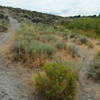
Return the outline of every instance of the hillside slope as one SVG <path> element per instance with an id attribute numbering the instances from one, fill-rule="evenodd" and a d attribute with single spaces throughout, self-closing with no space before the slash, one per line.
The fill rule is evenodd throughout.
<path id="1" fill-rule="evenodd" d="M 45 100 L 44 98 L 46 97 L 48 98 L 46 100 L 51 99 L 47 97 L 53 98 L 57 97 L 61 100 L 65 100 L 66 97 L 67 99 L 68 100 L 73 100 L 74 98 L 80 100 L 99 100 L 100 98 L 100 85 L 98 80 L 93 79 L 93 77 L 89 76 L 88 77 L 89 69 L 90 68 L 91 68 L 92 61 L 95 56 L 100 49 L 100 41 L 93 38 L 90 38 L 85 35 L 83 35 L 80 33 L 72 32 L 71 30 L 67 29 L 67 23 L 70 24 L 70 21 L 74 21 L 72 19 L 70 20 L 67 18 L 36 12 L 24 10 L 17 8 L 4 7 L 0 7 L 0 8 L 3 12 L 1 13 L 6 16 L 9 22 L 9 24 L 7 27 L 7 32 L 3 32 L 1 36 L 0 37 L 0 100 Z M 41 73 L 38 75 L 43 77 L 38 79 L 40 83 L 41 84 L 37 84 L 41 91 L 41 87 L 44 92 L 43 91 L 40 95 L 36 88 L 34 83 L 35 77 L 37 73 Z M 96 69 L 98 66 L 98 70 L 99 68 L 100 62 L 97 62 L 97 64 Z M 44 71 L 44 67 L 46 63 L 48 65 L 46 68 Z M 46 70 L 49 76 L 46 76 L 45 70 Z M 49 91 L 48 94 L 47 93 L 46 95 L 47 91 Z M 55 92 L 53 91 L 51 90 L 55 90 Z M 53 67 L 51 66 L 54 65 Z M 67 72 L 66 70 L 67 67 Z"/>

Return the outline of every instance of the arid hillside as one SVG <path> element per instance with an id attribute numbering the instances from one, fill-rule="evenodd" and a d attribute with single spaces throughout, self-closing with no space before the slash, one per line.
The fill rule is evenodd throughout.
<path id="1" fill-rule="evenodd" d="M 100 24 L 100 20 L 99 16 L 92 17 L 90 16 L 86 17 L 86 16 L 78 18 L 76 17 L 64 17 L 47 14 L 38 12 L 25 10 L 18 8 L 4 7 L 0 6 L 0 100 L 100 100 L 100 33 L 99 28 Z"/>

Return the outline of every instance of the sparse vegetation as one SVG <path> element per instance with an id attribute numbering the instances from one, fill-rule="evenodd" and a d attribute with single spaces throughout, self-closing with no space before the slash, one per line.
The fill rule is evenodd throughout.
<path id="1" fill-rule="evenodd" d="M 56 35 L 56 30 L 51 27 L 50 28 L 50 29 L 46 27 L 48 26 L 43 25 L 43 26 L 40 24 L 24 24 L 26 23 L 22 24 L 20 29 L 18 30 L 15 43 L 13 49 L 12 49 L 14 53 L 14 56 L 15 60 L 19 60 L 24 62 L 31 61 L 28 63 L 32 63 L 31 66 L 34 66 L 35 61 L 37 61 L 37 59 L 41 60 L 40 62 L 36 62 L 39 64 L 40 67 L 42 61 L 42 66 L 47 60 L 47 62 L 49 61 L 53 61 L 53 60 L 55 57 L 57 53 L 59 53 L 58 57 L 59 59 L 61 55 L 62 57 L 62 53 L 64 53 L 59 51 L 63 50 L 67 51 L 65 52 L 66 54 L 68 50 L 67 49 L 66 43 L 63 39 L 63 36 L 61 39 L 60 37 L 57 33 Z M 40 27 L 45 27 L 47 28 L 42 28 Z M 51 30 L 52 29 L 54 30 Z"/>
<path id="2" fill-rule="evenodd" d="M 43 71 L 38 72 L 35 77 L 34 83 L 36 88 L 36 92 L 37 91 L 44 96 L 49 100 L 74 100 L 75 96 L 75 94 L 77 83 L 77 76 L 75 72 L 71 70 L 70 70 L 69 66 L 63 64 L 57 63 L 47 63 L 49 64 L 45 64 L 43 68 Z"/>

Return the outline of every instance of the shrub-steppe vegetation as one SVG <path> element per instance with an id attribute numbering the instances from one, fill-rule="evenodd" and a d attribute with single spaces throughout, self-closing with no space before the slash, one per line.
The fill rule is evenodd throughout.
<path id="1" fill-rule="evenodd" d="M 67 28 L 71 29 L 75 32 L 79 32 L 81 34 L 91 37 L 100 38 L 100 17 L 88 18 L 90 17 L 86 18 L 81 18 L 73 19 L 70 21 L 69 22 L 67 25 Z"/>
<path id="2" fill-rule="evenodd" d="M 16 31 L 16 35 L 15 39 L 14 44 L 11 49 L 11 51 L 13 54 L 13 60 L 16 61 L 20 62 L 29 68 L 32 68 L 33 70 L 37 68 L 39 69 L 39 72 L 36 71 L 35 75 L 32 76 L 33 84 L 35 86 L 36 92 L 43 96 L 44 97 L 48 100 L 77 100 L 75 99 L 77 84 L 78 74 L 79 70 L 78 65 L 80 63 L 79 59 L 80 55 L 78 54 L 81 46 L 87 47 L 91 49 L 93 48 L 93 44 L 90 42 L 88 37 L 92 37 L 99 38 L 100 36 L 100 19 L 99 17 L 93 18 L 66 18 L 58 16 L 41 13 L 40 12 L 30 11 L 14 8 L 8 7 L 11 16 L 18 20 L 20 24 L 20 28 Z M 98 52 L 95 56 L 91 64 L 89 71 L 89 76 L 94 78 L 96 79 L 100 79 L 100 52 Z M 8 23 L 8 18 L 4 16 L 2 10 L 0 13 L 0 31 L 3 32 L 7 30 L 9 24 Z"/>
<path id="3" fill-rule="evenodd" d="M 71 58 L 73 58 L 70 54 L 71 54 L 70 50 L 67 45 L 66 41 L 64 39 L 63 34 L 61 38 L 60 34 L 59 34 L 55 33 L 58 31 L 60 33 L 60 31 L 50 26 L 51 27 L 48 27 L 45 25 L 42 26 L 41 24 L 27 24 L 23 23 L 20 28 L 17 32 L 16 38 L 14 46 L 12 50 L 14 51 L 14 59 L 24 62 L 28 62 L 30 64 L 31 62 L 32 66 L 40 66 L 44 64 L 44 63 L 49 61 L 53 61 L 56 57 L 62 60 L 62 55 L 64 51 L 65 53 L 65 57 L 67 60 L 67 56 L 70 55 Z M 40 28 L 43 27 L 45 28 Z"/>
<path id="4" fill-rule="evenodd" d="M 15 8 L 16 9 L 10 8 L 9 9 L 9 10 L 12 16 L 18 20 L 19 22 L 26 21 L 33 23 L 39 23 L 52 25 L 56 26 L 56 24 L 60 24 L 60 25 L 65 23 L 66 21 L 65 20 L 66 18 L 59 16 L 57 16 L 49 14 L 38 12 L 34 11 L 30 11 L 18 8 L 17 9 Z"/>
<path id="5" fill-rule="evenodd" d="M 68 47 L 66 42 L 64 38 L 65 35 L 58 29 L 54 29 L 52 26 L 48 27 L 45 25 L 39 24 L 35 24 L 23 23 L 18 31 L 17 31 L 15 43 L 13 48 L 12 49 L 14 53 L 14 60 L 22 61 L 25 64 L 30 67 L 32 67 L 42 69 L 38 72 L 36 72 L 36 74 L 31 78 L 35 81 L 33 81 L 33 86 L 34 84 L 37 93 L 41 95 L 45 98 L 49 100 L 53 99 L 54 100 L 74 100 L 76 95 L 75 93 L 77 85 L 77 76 L 78 68 L 76 68 L 75 63 L 76 62 L 71 61 L 67 63 L 67 56 L 70 56 L 72 60 L 73 56 L 71 54 L 70 50 Z M 64 51 L 64 55 L 65 59 L 61 59 Z M 59 35 L 58 33 L 59 31 Z"/>

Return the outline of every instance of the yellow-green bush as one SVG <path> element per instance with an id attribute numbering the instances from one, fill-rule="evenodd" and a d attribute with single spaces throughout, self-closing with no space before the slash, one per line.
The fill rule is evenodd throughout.
<path id="1" fill-rule="evenodd" d="M 43 68 L 43 71 L 37 73 L 35 77 L 35 80 L 34 81 L 37 92 L 44 96 L 45 97 L 49 100 L 74 100 L 75 96 L 76 85 L 77 81 L 75 80 L 77 80 L 76 73 L 69 68 L 70 66 L 64 64 L 58 63 L 47 63 L 49 64 L 45 64 Z"/>

